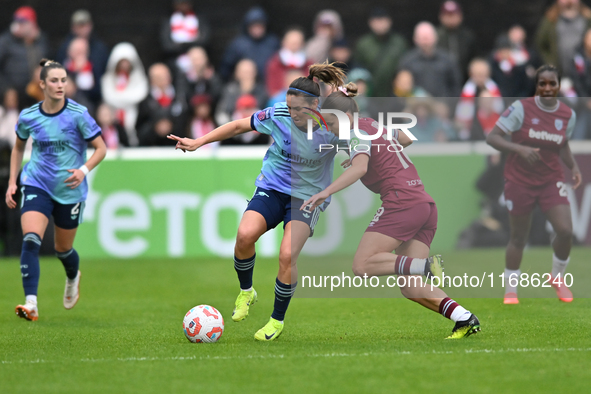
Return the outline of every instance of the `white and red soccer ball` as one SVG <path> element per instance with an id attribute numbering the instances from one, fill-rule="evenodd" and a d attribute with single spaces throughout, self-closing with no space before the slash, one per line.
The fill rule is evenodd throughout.
<path id="1" fill-rule="evenodd" d="M 210 343 L 217 342 L 222 336 L 224 328 L 224 321 L 220 312 L 214 307 L 207 305 L 200 305 L 193 308 L 186 313 L 183 322 L 183 330 L 188 340 L 194 343 L 199 343 L 203 342 Z"/>

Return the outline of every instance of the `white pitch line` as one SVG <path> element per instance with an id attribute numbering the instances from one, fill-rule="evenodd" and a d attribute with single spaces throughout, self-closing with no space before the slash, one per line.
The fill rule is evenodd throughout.
<path id="1" fill-rule="evenodd" d="M 478 354 L 482 353 L 489 354 L 512 353 L 541 353 L 564 352 L 591 352 L 591 348 L 509 348 L 507 349 L 468 349 L 452 351 L 438 351 L 434 350 L 429 352 L 396 351 L 377 353 L 368 352 L 364 353 L 329 353 L 307 354 L 288 356 L 281 354 L 277 355 L 241 356 L 186 356 L 164 357 L 134 357 L 110 359 L 98 359 L 88 358 L 80 359 L 79 362 L 97 363 L 100 362 L 130 362 L 157 361 L 214 360 L 253 359 L 283 359 L 309 357 L 318 358 L 343 357 L 362 357 L 377 356 L 400 355 L 422 355 L 473 354 Z M 56 361 L 38 359 L 33 360 L 19 360 L 15 361 L 5 360 L 0 361 L 0 364 L 30 364 L 49 363 L 60 362 Z"/>

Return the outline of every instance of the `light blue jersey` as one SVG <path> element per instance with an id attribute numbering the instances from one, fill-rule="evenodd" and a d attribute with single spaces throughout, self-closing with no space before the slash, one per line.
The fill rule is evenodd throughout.
<path id="1" fill-rule="evenodd" d="M 269 148 L 263 160 L 263 164 L 260 175 L 256 179 L 255 186 L 274 190 L 304 200 L 325 189 L 332 181 L 334 158 L 338 149 L 319 149 L 320 146 L 329 144 L 347 149 L 347 141 L 339 142 L 338 137 L 328 131 L 324 127 L 318 128 L 313 132 L 313 140 L 308 140 L 306 132 L 299 129 L 294 125 L 285 102 L 281 102 L 273 106 L 257 112 L 251 117 L 251 127 L 258 132 L 269 135 L 273 138 L 274 142 Z M 328 198 L 322 209 L 326 208 L 330 200 Z"/>
<path id="2" fill-rule="evenodd" d="M 86 163 L 86 145 L 101 134 L 101 129 L 89 114 L 87 109 L 71 100 L 66 99 L 64 107 L 58 112 L 54 114 L 47 114 L 41 108 L 41 102 L 23 110 L 20 114 L 16 129 L 17 137 L 25 142 L 30 136 L 33 141 L 33 147 L 31 159 L 25 166 L 21 175 L 21 184 L 37 187 L 43 189 L 56 201 L 62 204 L 72 204 L 86 200 L 88 188 L 86 178 L 76 189 L 70 189 L 64 181 L 73 174 L 66 170 L 77 169 Z"/>

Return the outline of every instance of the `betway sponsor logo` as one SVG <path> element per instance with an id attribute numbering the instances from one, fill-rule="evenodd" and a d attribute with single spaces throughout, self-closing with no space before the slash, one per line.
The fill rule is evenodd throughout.
<path id="1" fill-rule="evenodd" d="M 546 131 L 536 131 L 531 128 L 530 127 L 529 133 L 529 137 L 535 139 L 556 142 L 557 144 L 561 144 L 562 140 L 563 140 L 564 136 L 559 134 L 553 134 Z"/>

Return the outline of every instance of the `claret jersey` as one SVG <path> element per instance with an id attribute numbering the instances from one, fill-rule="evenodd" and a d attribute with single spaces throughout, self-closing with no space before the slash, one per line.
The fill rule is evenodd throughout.
<path id="1" fill-rule="evenodd" d="M 366 154 L 370 156 L 367 173 L 361 179 L 362 183 L 371 191 L 380 195 L 385 208 L 397 210 L 407 209 L 421 203 L 434 203 L 433 199 L 425 190 L 423 184 L 413 163 L 397 141 L 399 131 L 397 129 L 393 134 L 393 140 L 388 140 L 386 129 L 382 128 L 380 137 L 372 141 L 360 139 L 356 137 L 351 137 L 351 161 L 357 154 Z M 370 118 L 359 118 L 358 123 L 359 131 L 364 134 L 371 135 L 378 133 L 378 122 Z"/>
<path id="2" fill-rule="evenodd" d="M 541 160 L 532 165 L 515 153 L 510 153 L 505 164 L 504 175 L 507 180 L 531 187 L 540 186 L 551 182 L 564 181 L 564 175 L 560 160 L 559 153 L 571 136 L 576 122 L 576 113 L 569 107 L 560 101 L 552 108 L 545 107 L 540 101 L 539 96 L 518 100 L 508 107 L 497 122 L 497 126 L 511 136 L 511 141 L 518 144 L 540 149 Z"/>

